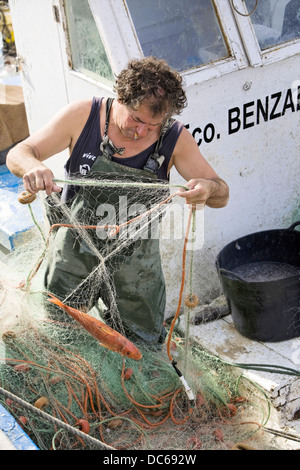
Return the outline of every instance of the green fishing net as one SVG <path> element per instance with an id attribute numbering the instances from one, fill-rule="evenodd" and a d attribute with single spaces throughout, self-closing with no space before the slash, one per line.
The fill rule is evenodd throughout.
<path id="1" fill-rule="evenodd" d="M 56 317 L 49 315 L 47 296 L 42 287 L 45 260 L 55 240 L 54 233 L 59 227 L 54 228 L 44 219 L 37 222 L 27 241 L 8 255 L 2 266 L 0 284 L 0 401 L 23 427 L 25 431 L 41 450 L 87 450 L 91 449 L 138 450 L 229 450 L 238 442 L 249 442 L 257 446 L 261 436 L 261 428 L 268 421 L 269 405 L 262 391 L 249 386 L 249 381 L 241 377 L 240 371 L 224 363 L 204 350 L 190 338 L 188 328 L 191 309 L 184 304 L 184 296 L 195 294 L 193 282 L 194 263 L 192 238 L 197 211 L 190 210 L 190 232 L 185 224 L 181 238 L 176 236 L 176 252 L 182 255 L 182 270 L 173 274 L 178 288 L 178 303 L 172 317 L 166 323 L 167 338 L 159 348 L 142 341 L 136 343 L 142 354 L 142 360 L 126 358 L 104 347 L 79 324 L 66 316 Z M 100 251 L 95 241 L 96 216 L 83 210 L 74 215 L 63 205 L 64 223 L 72 226 L 73 235 L 81 239 L 98 260 L 91 274 L 81 281 L 81 289 L 75 288 L 72 293 L 73 307 L 88 306 L 86 299 L 94 298 L 100 284 L 106 286 L 110 300 L 110 315 L 115 318 L 112 326 L 120 324 L 111 275 L 112 269 L 116 269 L 133 253 L 128 237 L 108 237 Z M 126 192 L 132 203 L 139 204 L 139 212 L 129 219 L 132 232 L 137 239 L 156 221 L 160 221 L 176 201 L 171 188 L 165 186 L 149 187 L 142 182 Z M 88 314 L 102 321 L 106 306 L 94 302 Z M 186 326 L 184 334 L 176 328 L 176 317 L 185 317 Z M 98 185 L 98 181 L 85 182 L 90 197 L 92 185 Z M 32 212 L 34 205 L 44 204 L 39 197 L 29 208 Z M 101 182 L 105 191 L 113 182 Z M 146 194 L 147 206 L 142 205 Z"/>

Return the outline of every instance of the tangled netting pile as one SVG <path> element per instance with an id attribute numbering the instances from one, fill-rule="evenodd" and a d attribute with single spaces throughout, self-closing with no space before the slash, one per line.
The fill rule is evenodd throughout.
<path id="1" fill-rule="evenodd" d="M 250 388 L 248 381 L 237 369 L 225 364 L 190 341 L 188 327 L 183 335 L 176 331 L 176 314 L 189 316 L 191 308 L 184 305 L 184 294 L 191 293 L 190 276 L 180 277 L 192 272 L 192 250 L 185 252 L 189 229 L 180 241 L 183 269 L 178 274 L 178 307 L 173 320 L 166 325 L 168 336 L 160 349 L 154 349 L 143 343 L 138 345 L 142 355 L 140 361 L 128 358 L 103 346 L 78 323 L 66 321 L 66 316 L 56 319 L 48 315 L 47 294 L 41 287 L 44 262 L 59 230 L 68 226 L 99 260 L 91 273 L 72 294 L 72 299 L 78 298 L 78 308 L 84 304 L 82 295 L 91 300 L 96 289 L 99 293 L 99 285 L 106 289 L 110 300 L 109 311 L 122 333 L 111 275 L 114 257 L 126 248 L 127 256 L 131 256 L 132 242 L 128 237 L 107 237 L 101 248 L 95 241 L 96 225 L 99 231 L 99 216 L 84 210 L 85 189 L 92 198 L 94 185 L 100 182 L 85 182 L 86 188 L 82 187 L 83 199 L 83 210 L 71 215 L 68 207 L 63 207 L 63 222 L 51 226 L 39 220 L 28 241 L 8 256 L 0 280 L 0 382 L 1 388 L 0 401 L 22 426 L 38 448 L 43 450 L 98 449 L 178 449 L 183 450 L 230 449 L 238 442 L 253 442 L 260 437 L 261 427 L 268 421 L 269 407 L 262 390 Z M 136 239 L 155 220 L 159 221 L 176 198 L 167 187 L 146 187 L 142 184 L 127 188 L 126 196 L 141 203 L 141 193 L 146 190 L 147 211 L 142 210 L 139 216 L 131 217 L 130 226 Z M 88 315 L 101 318 L 101 308 L 93 306 Z M 34 205 L 42 204 L 39 198 L 29 206 L 24 206 L 24 211 L 30 209 L 34 219 Z M 121 235 L 120 225 L 104 229 L 118 231 Z M 191 210 L 191 217 L 197 217 L 196 211 Z M 187 393 L 187 388 L 192 389 L 192 395 Z M 122 225 L 128 227 L 128 220 Z M 111 182 L 107 182 L 106 192 Z"/>

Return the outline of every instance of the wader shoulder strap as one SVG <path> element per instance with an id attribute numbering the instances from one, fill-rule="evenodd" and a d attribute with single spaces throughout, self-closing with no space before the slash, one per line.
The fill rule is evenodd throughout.
<path id="1" fill-rule="evenodd" d="M 161 147 L 162 147 L 163 139 L 167 131 L 171 126 L 175 120 L 176 119 L 170 118 L 169 118 L 164 125 L 161 130 L 161 132 L 158 140 L 156 145 L 154 153 L 149 156 L 147 161 L 143 168 L 144 170 L 149 172 L 152 173 L 156 173 L 163 163 L 165 159 L 166 158 L 158 153 Z"/>
<path id="2" fill-rule="evenodd" d="M 108 135 L 107 134 L 109 123 L 109 118 L 112 104 L 114 100 L 114 98 L 109 98 L 107 99 L 106 108 L 106 120 L 105 125 L 104 136 Z"/>
<path id="3" fill-rule="evenodd" d="M 100 149 L 103 154 L 109 159 L 111 160 L 111 157 L 116 153 L 120 155 L 124 153 L 125 148 L 117 148 L 113 143 L 108 137 L 107 134 L 109 123 L 109 119 L 111 108 L 114 98 L 109 98 L 107 99 L 106 108 L 106 119 L 104 132 L 103 139 L 100 145 Z"/>

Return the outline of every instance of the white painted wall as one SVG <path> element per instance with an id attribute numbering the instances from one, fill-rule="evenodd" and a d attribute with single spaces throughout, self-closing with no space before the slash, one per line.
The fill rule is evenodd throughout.
<path id="1" fill-rule="evenodd" d="M 259 64 L 259 58 L 254 54 L 255 67 L 249 65 L 222 76 L 216 69 L 215 77 L 193 84 L 191 77 L 187 77 L 187 93 L 189 105 L 180 118 L 188 125 L 191 132 L 198 128 L 203 132 L 195 131 L 195 140 L 204 139 L 204 128 L 207 132 L 206 139 L 211 137 L 210 131 L 214 125 L 215 137 L 211 142 L 202 141 L 200 149 L 216 170 L 229 183 L 231 196 L 227 208 L 217 210 L 206 208 L 198 217 L 199 225 L 203 220 L 204 248 L 196 247 L 194 276 L 196 293 L 200 294 L 218 290 L 219 285 L 214 264 L 216 254 L 226 243 L 250 232 L 275 228 L 288 227 L 293 221 L 300 220 L 300 191 L 299 186 L 300 164 L 299 154 L 300 150 L 299 122 L 300 110 L 293 110 L 288 93 L 295 81 L 300 79 L 300 44 L 294 48 L 296 53 L 291 57 L 277 61 L 270 54 Z M 38 129 L 57 111 L 69 101 L 98 94 L 107 96 L 112 93 L 106 86 L 69 71 L 62 24 L 54 22 L 52 5 L 59 5 L 58 0 L 11 0 L 10 4 L 18 52 L 23 61 L 22 79 L 29 125 L 32 132 Z M 176 308 L 181 257 L 181 253 L 170 251 L 172 247 L 167 242 L 162 248 L 169 294 L 168 315 Z M 243 122 L 238 132 L 229 134 L 229 109 L 238 108 L 242 117 L 247 111 L 246 122 L 247 128 L 243 129 Z M 267 96 L 269 100 L 268 119 L 257 124 L 256 106 L 259 99 L 264 104 Z M 61 174 L 66 155 L 60 156 L 48 162 L 57 175 Z M 180 178 L 173 172 L 172 181 L 179 182 Z M 233 121 L 233 128 L 238 122 Z"/>
<path id="2" fill-rule="evenodd" d="M 300 112 L 287 109 L 284 115 L 270 120 L 270 115 L 274 107 L 274 115 L 283 111 L 287 90 L 291 89 L 293 81 L 299 79 L 300 55 L 260 68 L 247 68 L 188 88 L 188 96 L 189 106 L 182 117 L 190 126 L 191 131 L 199 127 L 203 131 L 208 124 L 214 125 L 216 135 L 220 133 L 220 139 L 215 138 L 211 143 L 201 143 L 200 149 L 222 178 L 226 180 L 230 187 L 230 200 L 226 208 L 216 210 L 206 207 L 204 211 L 204 248 L 195 252 L 195 276 L 199 294 L 211 291 L 218 286 L 214 265 L 216 255 L 227 243 L 249 233 L 264 230 L 287 227 L 300 218 L 300 189 L 299 185 L 300 171 L 300 137 L 299 132 Z M 229 110 L 238 107 L 242 117 L 244 104 L 253 103 L 246 108 L 248 113 L 253 113 L 246 120 L 247 125 L 254 123 L 252 127 L 243 129 L 243 124 L 238 132 L 229 134 Z M 269 96 L 269 117 L 267 123 L 261 119 L 260 124 L 256 125 L 256 105 L 258 98 L 264 103 Z M 195 133 L 196 140 L 203 137 L 203 133 Z M 249 90 L 243 87 L 251 83 Z M 178 258 L 177 269 L 180 267 Z"/>

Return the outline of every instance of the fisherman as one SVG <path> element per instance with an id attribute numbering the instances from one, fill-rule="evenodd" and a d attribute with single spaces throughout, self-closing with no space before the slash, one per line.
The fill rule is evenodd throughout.
<path id="1" fill-rule="evenodd" d="M 72 103 L 65 107 L 44 127 L 14 147 L 7 156 L 7 165 L 11 172 L 23 179 L 25 189 L 33 194 L 44 190 L 49 197 L 52 193 L 60 194 L 62 204 L 67 204 L 76 215 L 82 203 L 82 188 L 66 185 L 62 189 L 55 183 L 53 172 L 43 163 L 46 159 L 68 148 L 70 154 L 65 166 L 67 178 L 81 173 L 82 177 L 91 174 L 111 174 L 133 178 L 146 178 L 152 181 L 168 181 L 171 168 L 175 167 L 178 172 L 187 182 L 185 186 L 189 190 L 179 190 L 179 194 L 190 205 L 206 205 L 213 208 L 221 208 L 227 204 L 229 193 L 228 186 L 217 174 L 200 152 L 195 140 L 182 123 L 172 117 L 180 114 L 187 103 L 181 75 L 164 61 L 150 56 L 139 60 L 132 60 L 116 79 L 114 90 L 116 94 L 116 99 L 96 97 Z M 119 314 L 126 332 L 148 343 L 159 345 L 164 342 L 166 333 L 163 325 L 166 297 L 158 239 L 141 240 L 138 249 L 112 274 Z M 91 272 L 98 260 L 75 243 L 71 231 L 61 226 L 56 233 L 48 259 L 45 275 L 45 289 L 63 300 L 67 298 L 70 291 L 80 284 Z M 96 295 L 106 303 L 108 298 L 104 284 Z M 85 203 L 94 211 L 96 210 L 91 197 Z M 119 190 L 111 190 L 111 194 L 117 201 Z M 97 203 L 105 202 L 99 191 Z"/>

